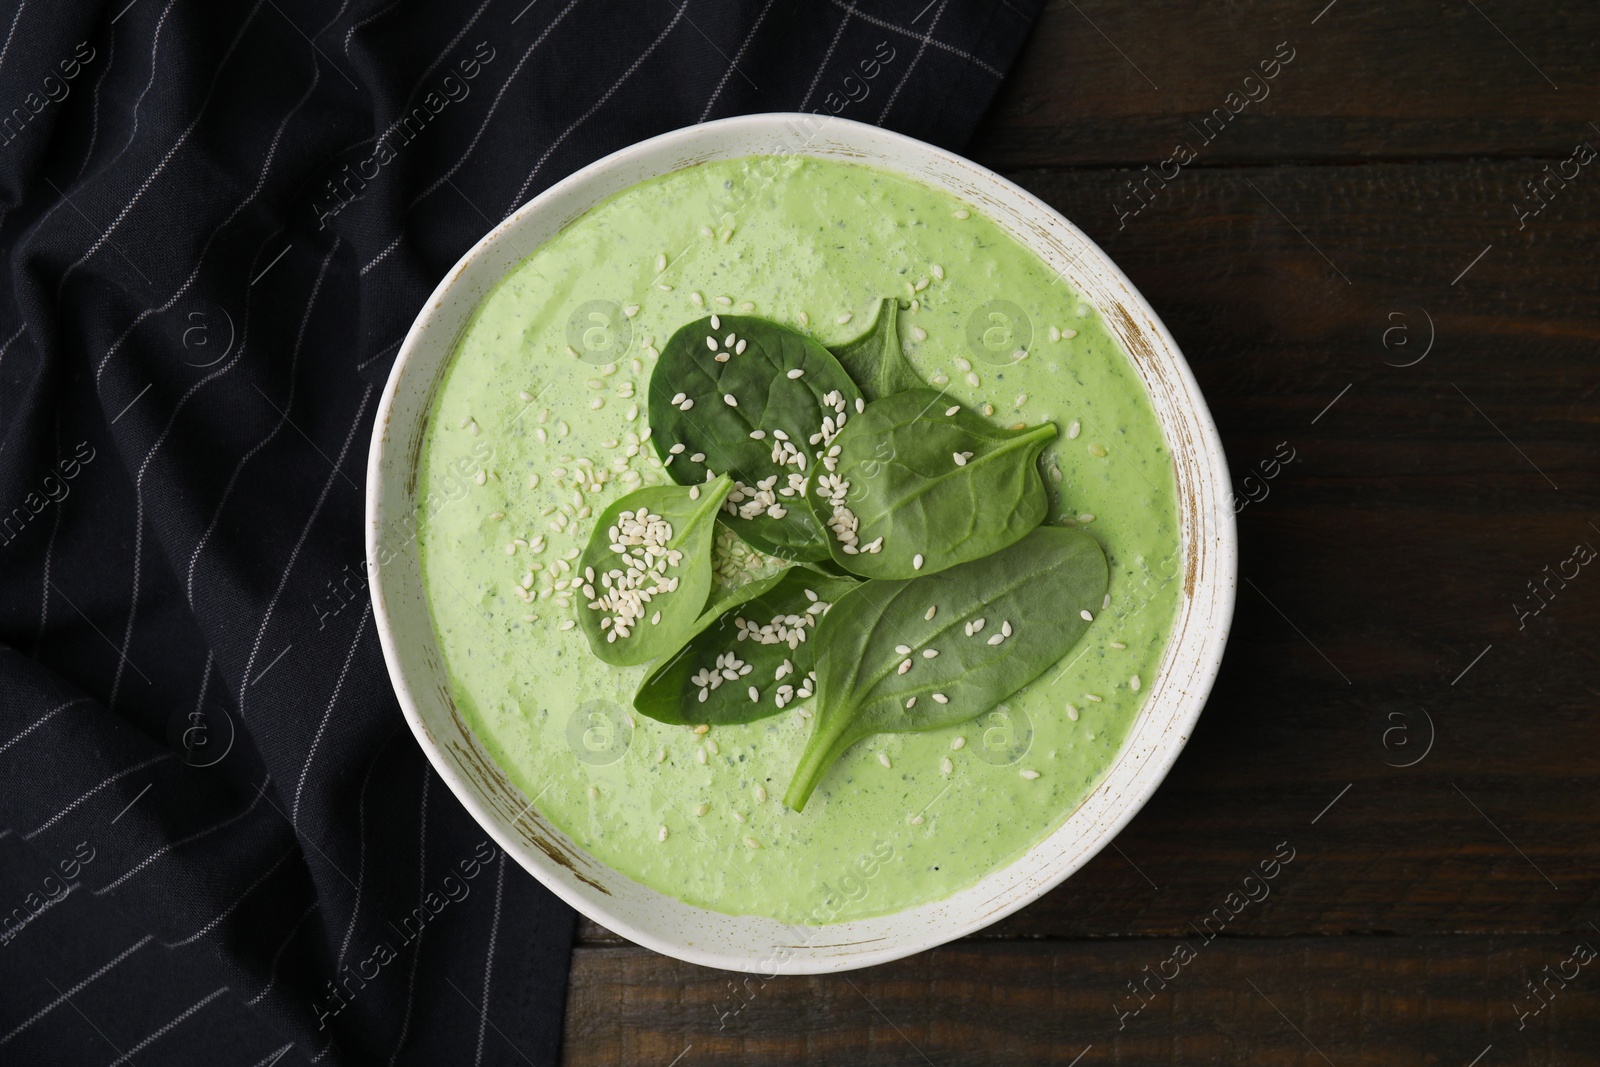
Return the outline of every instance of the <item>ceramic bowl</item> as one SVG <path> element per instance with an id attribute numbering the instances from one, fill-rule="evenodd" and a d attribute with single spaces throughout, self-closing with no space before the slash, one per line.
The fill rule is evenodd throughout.
<path id="1" fill-rule="evenodd" d="M 459 260 L 430 297 L 400 347 L 378 411 L 368 462 L 365 539 L 375 617 L 390 675 L 404 716 L 438 774 L 491 837 L 530 873 L 584 915 L 638 944 L 692 963 L 740 971 L 793 974 L 841 971 L 894 960 L 968 935 L 1033 902 L 1072 874 L 1110 842 L 1156 790 L 1189 737 L 1219 668 L 1235 600 L 1237 553 L 1229 476 L 1213 421 L 1186 361 L 1153 310 L 1103 251 L 1061 215 L 1016 185 L 956 155 L 877 127 L 817 115 L 765 114 L 714 121 L 654 137 L 599 160 L 549 188 L 499 224 Z M 488 756 L 455 708 L 426 602 L 410 517 L 417 509 L 417 459 L 435 391 L 458 338 L 481 300 L 518 261 L 594 205 L 633 184 L 703 162 L 751 155 L 788 153 L 865 163 L 940 188 L 971 204 L 1030 248 L 1097 308 L 1148 392 L 1174 462 L 1181 524 L 1180 602 L 1170 642 L 1130 734 L 1106 775 L 1055 831 L 1016 860 L 948 898 L 880 916 L 807 929 L 760 917 L 726 915 L 687 904 L 640 884 L 597 861 L 547 820 Z"/>

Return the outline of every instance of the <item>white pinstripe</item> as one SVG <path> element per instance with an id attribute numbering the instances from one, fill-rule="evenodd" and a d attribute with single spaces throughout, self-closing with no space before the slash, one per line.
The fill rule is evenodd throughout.
<path id="1" fill-rule="evenodd" d="M 319 905 L 319 901 L 313 900 L 292 927 L 276 952 L 269 967 L 268 980 L 260 993 L 246 1002 L 247 1005 L 253 1006 L 266 997 L 275 983 L 277 968 L 283 954 L 306 920 Z"/>
<path id="2" fill-rule="evenodd" d="M 170 310 L 198 278 L 207 254 L 215 241 L 236 217 L 260 195 L 266 183 L 283 135 L 289 122 L 310 98 L 320 81 L 320 67 L 313 62 L 313 76 L 305 93 L 281 121 L 272 139 L 257 182 L 254 188 L 213 231 L 204 244 L 191 273 L 164 304 L 141 311 L 108 349 L 97 366 L 95 375 L 98 382 L 110 360 L 139 325 L 148 318 Z"/>
<path id="3" fill-rule="evenodd" d="M 421 941 L 426 928 L 418 929 L 409 980 L 405 1012 L 399 1037 L 388 1066 L 394 1066 L 407 1038 L 414 1000 L 416 976 L 421 954 Z M 431 781 L 430 766 L 425 759 L 423 763 L 423 781 L 419 838 L 419 907 L 426 892 L 426 843 L 427 809 Z"/>
<path id="4" fill-rule="evenodd" d="M 941 0 L 912 60 L 879 115 L 877 124 L 881 125 L 891 110 L 904 86 L 909 80 L 913 71 L 928 47 L 934 31 L 949 1 Z"/>
<path id="5" fill-rule="evenodd" d="M 854 12 L 853 7 L 846 9 L 824 56 L 815 73 L 806 93 L 796 111 L 804 112 L 819 82 L 831 59 Z"/>
<path id="6" fill-rule="evenodd" d="M 31 840 L 42 833 L 108 785 L 117 780 L 144 768 L 175 758 L 175 752 L 168 751 L 115 773 L 73 801 L 32 832 L 23 836 L 23 841 Z"/>
<path id="7" fill-rule="evenodd" d="M 401 0 L 395 0 L 390 4 L 364 19 L 352 25 L 345 35 L 343 43 L 343 51 L 347 58 L 350 42 L 353 34 L 362 28 L 386 14 L 398 6 Z"/>
<path id="8" fill-rule="evenodd" d="M 78 170 L 72 180 L 72 184 L 77 184 L 87 167 L 97 143 L 100 90 L 113 65 L 115 56 L 115 33 L 107 35 L 107 60 L 95 82 L 91 95 L 91 133 L 83 159 Z M 52 207 L 52 212 L 59 204 Z"/>
<path id="9" fill-rule="evenodd" d="M 297 842 L 277 861 L 243 891 L 238 898 L 212 920 L 194 934 L 182 940 L 163 944 L 168 949 L 184 946 L 200 939 L 222 922 L 257 888 L 265 881 L 291 856 L 299 849 Z"/>
<path id="10" fill-rule="evenodd" d="M 66 268 L 58 283 L 56 298 L 59 305 L 67 281 L 73 272 L 97 252 L 109 239 L 187 141 L 203 117 L 215 92 L 223 70 L 265 1 L 257 1 L 219 62 L 210 86 L 194 118 L 163 157 L 154 171 L 143 180 L 134 195 L 115 216 L 111 224 L 80 258 Z"/>
<path id="11" fill-rule="evenodd" d="M 153 458 L 172 430 L 180 413 L 189 400 L 202 388 L 228 372 L 239 363 L 247 349 L 250 305 L 247 297 L 245 321 L 238 350 L 228 363 L 192 384 L 177 401 L 167 422 L 148 451 L 137 472 L 134 486 L 136 507 L 135 540 L 133 555 L 133 584 L 129 613 L 119 660 L 107 706 L 108 710 L 114 708 L 131 640 L 138 604 L 142 572 L 143 519 L 144 505 L 142 493 L 142 480 Z M 267 241 L 258 248 L 251 270 L 260 262 Z M 270 241 L 282 232 L 281 228 L 266 240 Z"/>
<path id="12" fill-rule="evenodd" d="M 132 1057 L 179 1025 L 201 1009 L 228 991 L 230 987 L 224 986 L 214 991 L 167 1023 L 134 1045 L 117 1059 L 111 1062 L 107 1067 L 119 1067 L 123 1064 L 131 1062 Z"/>
<path id="13" fill-rule="evenodd" d="M 446 183 L 460 168 L 475 149 L 504 96 L 533 53 L 580 0 L 569 0 L 568 4 L 558 14 L 540 33 L 523 54 L 502 85 L 469 144 L 452 167 L 440 178 L 416 196 L 407 206 L 407 211 Z M 403 237 L 403 232 L 358 271 L 358 275 L 364 277 L 399 245 Z"/>
<path id="14" fill-rule="evenodd" d="M 249 815 L 265 794 L 265 789 L 272 779 L 269 774 L 256 792 L 255 798 L 246 808 L 222 821 L 179 840 L 167 843 L 113 881 L 102 887 L 91 891 L 91 895 L 98 897 L 108 894 L 162 857 L 185 845 L 233 824 Z"/>
<path id="15" fill-rule="evenodd" d="M 610 100 L 612 96 L 637 70 L 676 26 L 686 13 L 690 0 L 684 0 L 675 7 L 675 15 L 657 37 L 588 109 L 551 142 L 528 175 L 507 209 L 507 215 L 521 204 L 528 189 L 548 159 L 567 137 Z"/>
<path id="16" fill-rule="evenodd" d="M 0 344 L 0 360 L 3 360 L 4 354 L 11 346 L 26 330 L 26 322 L 24 322 L 14 334 L 2 344 Z"/>
<path id="17" fill-rule="evenodd" d="M 293 1043 L 291 1042 L 282 1046 L 270 1053 L 253 1067 L 272 1067 L 279 1062 L 285 1053 L 293 1047 Z"/>
<path id="18" fill-rule="evenodd" d="M 830 0 L 833 5 L 846 11 L 872 25 L 891 30 L 920 41 L 924 36 L 915 31 L 861 11 L 846 0 Z M 997 78 L 1004 78 L 1004 72 L 972 54 L 941 41 L 930 37 L 926 40 L 928 45 L 934 48 L 959 57 Z"/>
<path id="19" fill-rule="evenodd" d="M 21 16 L 27 5 L 27 0 L 22 0 L 18 7 L 3 47 L 0 51 L 0 67 L 2 69 Z"/>
<path id="20" fill-rule="evenodd" d="M 0 746 L 0 753 L 4 752 L 13 745 L 27 736 L 45 722 L 57 714 L 77 704 L 90 702 L 91 698 L 87 697 L 80 697 L 63 703 L 45 714 Z"/>
<path id="21" fill-rule="evenodd" d="M 38 636 L 35 643 L 35 653 L 36 657 L 42 645 L 46 628 L 51 591 L 50 582 L 50 574 L 53 557 L 53 547 L 60 530 L 64 508 L 64 497 L 55 509 L 43 563 L 43 578 L 41 586 L 41 610 Z M 60 413 L 58 409 L 54 418 L 54 450 L 60 464 L 61 449 L 60 444 Z M 0 357 L 5 349 L 0 347 Z"/>
<path id="22" fill-rule="evenodd" d="M 299 807 L 309 771 L 350 669 L 356 652 L 366 631 L 366 625 L 372 611 L 372 604 L 369 598 L 365 606 L 354 637 L 351 643 L 331 696 L 308 751 L 296 789 L 290 815 L 290 823 L 297 828 Z"/>
<path id="23" fill-rule="evenodd" d="M 226 504 L 246 464 L 273 440 L 288 421 L 288 413 L 292 408 L 298 361 L 310 316 L 319 296 L 328 268 L 343 239 L 337 237 L 321 264 L 305 308 L 292 352 L 289 373 L 289 394 L 283 405 L 279 419 L 263 439 L 243 454 L 234 467 L 219 497 L 211 519 L 192 551 L 186 574 L 186 598 L 191 608 L 194 608 L 194 576 L 198 559 L 221 518 Z"/>
<path id="24" fill-rule="evenodd" d="M 243 674 L 240 679 L 239 713 L 243 718 L 251 671 L 260 651 L 265 633 L 277 603 L 285 589 L 301 550 L 336 480 L 341 474 L 343 460 L 362 423 L 366 405 L 374 388 L 369 383 L 364 389 L 357 412 L 326 482 L 283 570 L 277 587 L 266 609 Z"/>
<path id="25" fill-rule="evenodd" d="M 493 962 L 501 911 L 506 853 L 501 849 L 497 869 L 496 889 L 490 938 L 485 960 L 485 972 L 481 1000 L 480 1021 L 474 1067 L 481 1067 L 488 1014 Z"/>
<path id="26" fill-rule="evenodd" d="M 0 1045 L 4 1045 L 44 1017 L 50 1012 L 89 985 L 103 976 L 134 953 L 153 940 L 153 935 L 147 935 L 66 991 L 8 1033 L 0 1037 Z"/>
<path id="27" fill-rule="evenodd" d="M 698 121 L 703 123 L 707 120 L 715 103 L 746 52 L 752 40 L 767 16 L 775 0 L 768 0 L 744 39 L 728 67 L 723 73 L 711 97 L 708 101 Z"/>
<path id="28" fill-rule="evenodd" d="M 337 973 L 350 944 L 357 921 L 364 884 L 365 852 L 365 829 L 364 810 L 366 791 L 384 750 L 402 728 L 397 726 L 379 747 L 373 758 L 358 794 L 358 874 L 356 882 L 356 895 L 352 906 L 350 922 L 338 953 L 334 969 Z"/>

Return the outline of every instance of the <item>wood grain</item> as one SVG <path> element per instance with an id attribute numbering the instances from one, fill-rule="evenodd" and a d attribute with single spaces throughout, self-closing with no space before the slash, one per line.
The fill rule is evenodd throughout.
<path id="1" fill-rule="evenodd" d="M 639 949 L 580 949 L 575 957 L 565 1042 L 567 1064 L 685 1064 L 976 1065 L 1069 1064 L 1089 1049 L 1083 1063 L 1320 1064 L 1409 1067 L 1417 1063 L 1467 1064 L 1491 1045 L 1496 1066 L 1591 1063 L 1600 1033 L 1600 962 L 1566 964 L 1570 982 L 1559 977 L 1578 940 L 1571 937 L 1365 939 L 1353 950 L 1348 939 L 1237 940 L 1220 937 L 1208 944 L 1191 935 L 1187 963 L 1177 966 L 1173 940 L 964 943 L 851 975 L 760 979 L 687 966 Z M 1523 982 L 1543 980 L 1552 967 L 1547 1000 L 1535 1001 Z"/>
<path id="2" fill-rule="evenodd" d="M 1581 540 L 1600 547 L 1600 316 L 1593 254 L 1600 231 L 1600 160 L 1533 201 L 1526 190 L 1594 128 L 1600 9 L 1479 2 L 1382 5 L 1310 2 L 1052 4 L 970 154 L 1041 196 L 1101 244 L 1155 307 L 1189 359 L 1219 425 L 1237 486 L 1285 441 L 1296 456 L 1240 514 L 1241 590 L 1225 663 L 1198 729 L 1161 790 L 1110 847 L 1054 892 L 976 937 L 909 960 L 844 976 L 772 980 L 731 1018 L 730 976 L 657 957 L 585 922 L 575 963 L 565 1056 L 570 1064 L 609 1063 L 706 1063 L 1053 1063 L 1094 1062 L 1412 1064 L 1498 1064 L 1592 1063 L 1600 1044 L 1600 973 L 1589 967 L 1521 1030 L 1513 1006 L 1525 978 L 1560 962 L 1579 938 L 1600 948 L 1600 760 L 1600 568 L 1562 583 L 1549 577 Z M 1203 922 L 1282 841 L 1296 857 L 1152 1005 L 1120 1031 L 1112 999 Z M 1298 50 L 1265 100 L 1244 110 L 1177 178 L 1129 190 L 1282 39 Z"/>
<path id="3" fill-rule="evenodd" d="M 1339 0 L 1312 24 L 1328 0 L 1272 0 L 1199 6 L 1179 0 L 1117 4 L 1107 0 L 1056 1 L 1047 8 L 970 154 L 997 169 L 1047 165 L 1070 167 L 1157 164 L 1183 139 L 1202 151 L 1202 165 L 1281 161 L 1566 156 L 1578 140 L 1596 135 L 1594 101 L 1600 78 L 1593 51 L 1600 28 L 1600 10 L 1591 5 L 1514 5 L 1500 2 L 1368 4 Z M 1244 105 L 1204 147 L 1197 126 L 1235 91 L 1262 98 Z M 1244 84 L 1272 56 L 1285 41 L 1294 56 L 1265 87 Z"/>

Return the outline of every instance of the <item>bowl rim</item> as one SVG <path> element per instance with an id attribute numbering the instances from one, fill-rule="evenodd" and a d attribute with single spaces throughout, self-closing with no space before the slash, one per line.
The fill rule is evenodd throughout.
<path id="1" fill-rule="evenodd" d="M 380 565 L 386 515 L 409 513 L 386 498 L 386 475 L 397 461 L 415 482 L 416 456 L 396 445 L 396 404 L 405 380 L 437 337 L 449 297 L 471 267 L 531 220 L 611 173 L 659 158 L 669 164 L 628 182 L 626 187 L 703 162 L 763 154 L 758 150 L 702 150 L 722 138 L 758 140 L 819 124 L 816 115 L 776 112 L 720 119 L 659 134 L 600 158 L 550 186 L 495 225 L 458 259 L 430 294 L 402 341 L 379 401 L 368 455 L 364 537 L 374 618 L 392 686 L 406 721 L 433 768 L 477 823 L 516 861 L 574 909 L 635 943 L 686 962 L 737 971 L 791 974 L 827 973 L 884 963 L 930 949 L 997 922 L 1054 889 L 1112 841 L 1153 796 L 1182 751 L 1220 669 L 1237 593 L 1237 539 L 1226 460 L 1213 419 L 1185 358 L 1149 303 L 1099 245 L 1047 203 L 1001 176 L 958 155 L 893 131 L 833 116 L 822 117 L 823 133 L 812 134 L 791 154 L 839 158 L 814 149 L 827 132 L 871 153 L 854 160 L 953 193 L 926 172 L 929 166 L 968 176 L 973 197 L 1030 219 L 1032 232 L 1021 232 L 997 214 L 993 220 L 1059 274 L 1073 247 L 1082 269 L 1092 268 L 1120 287 L 1115 303 L 1125 324 L 1153 343 L 1138 357 L 1120 335 L 1119 344 L 1141 380 L 1175 467 L 1184 589 L 1157 675 L 1116 755 L 1058 826 L 1022 854 L 950 896 L 880 916 L 814 926 L 710 911 L 638 883 L 591 857 L 535 811 L 537 796 L 508 821 L 503 797 L 489 798 L 433 733 L 410 677 L 412 665 L 400 648 L 391 564 Z M 573 863 L 587 858 L 591 874 L 608 873 L 666 902 L 732 924 L 776 924 L 776 928 L 860 932 L 916 917 L 930 919 L 956 901 L 979 905 L 977 890 L 1030 861 L 1047 869 L 1004 888 L 973 916 L 909 924 L 909 933 L 842 945 L 769 946 L 801 949 L 779 960 L 660 933 L 608 906 L 610 894 Z M 1095 823 L 1089 844 L 1061 842 L 1065 831 L 1132 760 L 1130 790 L 1101 802 L 1115 806 Z M 1184 401 L 1169 417 L 1186 422 L 1181 443 L 1151 388 L 1158 371 Z M 1179 445 L 1186 445 L 1200 474 L 1186 498 Z M 617 190 L 597 196 L 550 231 L 554 234 Z M 472 745 L 478 745 L 446 694 L 442 700 Z M 451 330 L 439 367 L 448 365 L 461 330 Z M 1181 645 L 1189 672 L 1181 684 L 1173 682 Z M 1202 624 L 1198 636 L 1177 632 L 1185 621 Z M 1160 726 L 1153 726 L 1158 697 L 1167 697 Z M 426 413 L 438 386 L 437 369 L 427 391 Z M 416 564 L 415 533 L 404 561 Z M 907 157 L 923 161 L 919 172 L 903 166 Z M 1082 278 L 1069 278 L 1069 286 L 1083 294 Z M 1054 842 L 1056 856 L 1037 859 Z M 398 501 L 414 508 L 414 496 Z"/>

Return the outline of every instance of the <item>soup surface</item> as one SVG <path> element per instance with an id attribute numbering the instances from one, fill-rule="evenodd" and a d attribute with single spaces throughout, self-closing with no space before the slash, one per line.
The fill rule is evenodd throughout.
<path id="1" fill-rule="evenodd" d="M 918 182 L 859 165 L 801 157 L 758 157 L 698 165 L 631 187 L 588 212 L 519 264 L 481 303 L 442 379 L 420 458 L 419 496 L 436 501 L 418 536 L 428 599 L 456 705 L 490 754 L 547 818 L 595 857 L 643 884 L 707 909 L 816 924 L 878 915 L 946 897 L 1016 858 L 1066 820 L 1115 760 L 1160 663 L 1178 603 L 1178 532 L 1172 464 L 1142 384 L 1094 310 L 1033 254 L 970 206 Z M 697 733 L 637 715 L 631 698 L 648 667 L 612 668 L 593 656 L 575 620 L 585 601 L 568 583 L 598 514 L 631 488 L 671 483 L 648 437 L 646 394 L 657 352 L 678 327 L 714 312 L 764 316 L 834 346 L 865 331 L 886 296 L 902 298 L 899 330 L 906 355 L 925 380 L 999 424 L 1054 422 L 1060 432 L 1042 456 L 1053 522 L 1079 526 L 1098 540 L 1111 566 L 1110 602 L 1063 661 L 986 715 L 953 728 L 868 738 L 834 764 L 801 814 L 781 804 L 810 727 L 803 700 L 762 721 Z M 723 532 L 717 543 L 718 582 L 733 586 L 781 566 Z"/>

